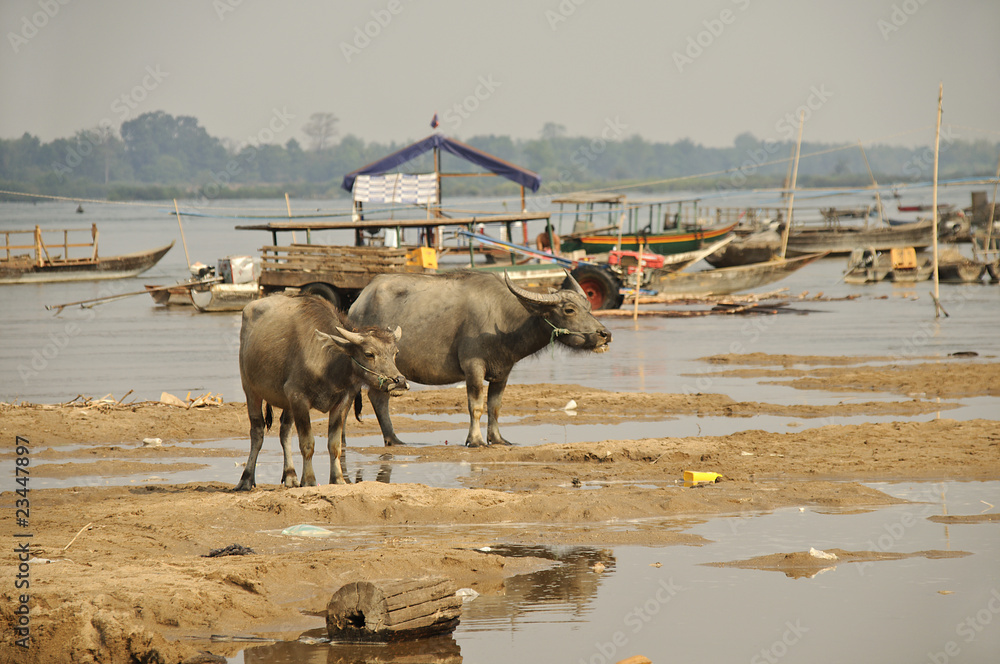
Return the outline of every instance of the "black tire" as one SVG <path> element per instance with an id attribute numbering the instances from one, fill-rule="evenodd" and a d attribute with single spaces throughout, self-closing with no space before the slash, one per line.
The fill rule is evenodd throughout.
<path id="1" fill-rule="evenodd" d="M 593 310 L 608 309 L 619 309 L 625 297 L 620 292 L 620 283 L 616 276 L 605 269 L 594 265 L 580 264 L 571 274 L 585 292 Z"/>
<path id="2" fill-rule="evenodd" d="M 342 298 L 334 288 L 327 284 L 318 282 L 309 284 L 301 288 L 301 292 L 305 294 L 311 294 L 319 296 L 332 303 L 336 308 L 340 308 L 342 303 Z"/>

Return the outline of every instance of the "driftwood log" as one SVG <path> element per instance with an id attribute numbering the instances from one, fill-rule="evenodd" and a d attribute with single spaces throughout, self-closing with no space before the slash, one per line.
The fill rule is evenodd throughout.
<path id="1" fill-rule="evenodd" d="M 406 580 L 359 581 L 344 585 L 333 594 L 327 606 L 327 631 L 330 640 L 351 642 L 396 641 L 449 633 L 455 630 L 460 620 L 462 600 L 455 595 L 457 588 L 451 580 L 445 577 L 438 576 Z"/>

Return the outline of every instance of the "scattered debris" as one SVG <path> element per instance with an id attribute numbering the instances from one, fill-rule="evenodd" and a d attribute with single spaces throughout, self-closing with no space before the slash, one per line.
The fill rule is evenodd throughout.
<path id="1" fill-rule="evenodd" d="M 825 552 L 811 547 L 808 553 L 813 557 L 818 559 L 829 560 L 837 560 L 838 558 L 836 554 L 830 553 Z"/>
<path id="2" fill-rule="evenodd" d="M 462 599 L 463 603 L 471 601 L 475 599 L 479 596 L 478 592 L 471 588 L 460 588 L 454 594 Z"/>
<path id="3" fill-rule="evenodd" d="M 161 404 L 185 408 L 186 409 L 208 406 L 221 405 L 223 401 L 221 393 L 217 394 L 207 393 L 192 399 L 189 391 L 183 400 L 170 393 L 162 392 L 159 401 Z"/>
<path id="4" fill-rule="evenodd" d="M 235 543 L 223 548 L 210 550 L 208 554 L 202 555 L 202 557 L 209 557 L 238 556 L 254 554 L 257 553 L 251 548 Z"/>
<path id="5" fill-rule="evenodd" d="M 326 620 L 327 634 L 331 640 L 353 642 L 384 642 L 418 638 L 453 632 L 459 624 L 463 600 L 451 579 L 441 576 L 412 579 L 393 579 L 355 582 L 344 585 L 333 594 L 327 606 Z"/>
<path id="6" fill-rule="evenodd" d="M 144 447 L 160 447 L 162 444 L 162 439 L 157 437 L 158 438 L 144 438 L 142 441 Z"/>
<path id="7" fill-rule="evenodd" d="M 333 535 L 333 532 L 325 528 L 307 524 L 301 524 L 289 527 L 281 531 L 281 535 L 292 536 L 320 537 Z"/>
<path id="8" fill-rule="evenodd" d="M 598 562 L 593 565 L 591 569 L 596 573 L 601 573 L 605 571 L 606 567 L 605 565 L 600 562 Z"/>

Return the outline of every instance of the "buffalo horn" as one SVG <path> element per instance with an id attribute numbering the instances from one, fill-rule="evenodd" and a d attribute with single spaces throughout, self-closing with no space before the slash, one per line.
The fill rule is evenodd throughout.
<path id="1" fill-rule="evenodd" d="M 562 285 L 563 289 L 569 286 L 568 290 L 572 290 L 587 299 L 587 295 L 586 293 L 568 270 L 564 270 L 566 277 Z"/>
<path id="2" fill-rule="evenodd" d="M 358 345 L 362 344 L 364 337 L 360 334 L 350 331 L 338 326 L 337 328 L 336 328 L 341 336 L 353 344 Z"/>
<path id="3" fill-rule="evenodd" d="M 504 272 L 505 281 L 509 290 L 519 298 L 531 302 L 542 305 L 553 305 L 559 303 L 562 299 L 555 293 L 543 294 L 529 291 L 513 284 L 507 272 Z"/>

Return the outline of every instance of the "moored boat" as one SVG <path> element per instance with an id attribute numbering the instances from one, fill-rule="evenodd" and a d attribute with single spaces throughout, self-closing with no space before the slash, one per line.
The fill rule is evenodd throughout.
<path id="1" fill-rule="evenodd" d="M 648 287 L 658 294 L 673 295 L 726 295 L 776 282 L 827 254 L 820 253 L 784 259 L 776 259 L 759 263 L 693 272 L 667 272 L 657 269 L 651 276 Z"/>
<path id="2" fill-rule="evenodd" d="M 173 243 L 155 249 L 101 258 L 98 254 L 98 231 L 95 223 L 90 229 L 62 229 L 55 231 L 43 231 L 37 226 L 33 230 L 2 231 L 5 237 L 5 245 L 0 247 L 0 284 L 14 284 L 118 279 L 135 276 L 151 268 L 173 247 Z M 87 232 L 91 234 L 91 242 L 69 242 L 69 233 Z M 11 235 L 22 235 L 33 234 L 33 244 L 11 244 Z M 45 233 L 62 233 L 62 242 L 44 241 Z M 70 250 L 84 248 L 84 256 L 76 258 L 69 257 Z M 31 254 L 15 254 L 20 250 L 31 250 Z"/>
<path id="3" fill-rule="evenodd" d="M 868 228 L 859 226 L 855 227 L 850 226 L 798 229 L 793 228 L 790 232 L 787 243 L 787 255 L 798 255 L 825 252 L 836 255 L 849 254 L 856 249 L 872 248 L 878 251 L 887 251 L 894 248 L 911 247 L 922 250 L 933 243 L 933 227 L 931 222 L 917 222 L 901 226 Z"/>

